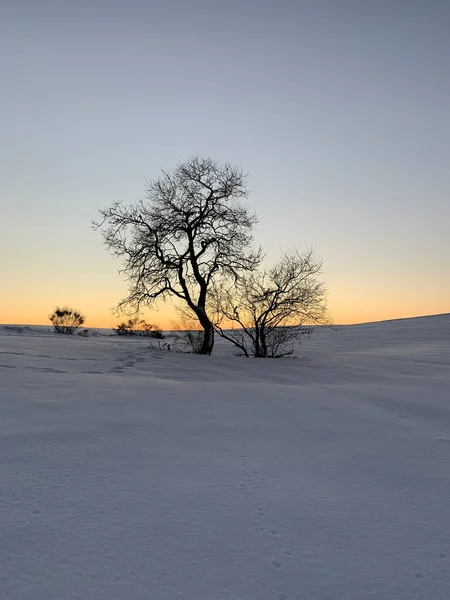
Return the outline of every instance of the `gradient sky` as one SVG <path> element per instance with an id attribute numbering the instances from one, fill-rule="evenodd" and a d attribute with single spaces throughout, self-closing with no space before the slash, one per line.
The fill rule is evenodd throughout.
<path id="1" fill-rule="evenodd" d="M 68 304 L 85 312 L 88 326 L 110 326 L 116 322 L 110 311 L 127 289 L 116 271 L 120 264 L 106 253 L 99 234 L 90 230 L 90 220 L 114 199 L 131 201 L 141 196 L 146 180 L 196 154 L 236 163 L 249 172 L 250 206 L 262 217 L 255 239 L 267 248 L 267 260 L 277 259 L 280 249 L 313 247 L 324 260 L 330 310 L 336 324 L 450 312 L 450 1 L 338 0 L 286 1 L 243 0 L 79 1 L 0 1 L 0 58 L 2 81 L 0 120 L 0 228 L 1 276 L 0 323 L 44 323 L 55 305 Z M 166 306 L 148 319 L 168 328 L 173 317 Z"/>

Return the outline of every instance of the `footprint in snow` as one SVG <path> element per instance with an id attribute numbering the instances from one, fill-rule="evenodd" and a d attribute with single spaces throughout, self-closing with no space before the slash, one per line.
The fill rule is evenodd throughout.
<path id="1" fill-rule="evenodd" d="M 278 532 L 276 529 L 272 529 L 267 527 L 260 527 L 259 530 L 263 532 L 268 533 L 273 536 L 278 536 Z"/>
<path id="2" fill-rule="evenodd" d="M 280 552 L 286 556 L 291 556 L 291 551 L 280 546 L 279 547 Z"/>

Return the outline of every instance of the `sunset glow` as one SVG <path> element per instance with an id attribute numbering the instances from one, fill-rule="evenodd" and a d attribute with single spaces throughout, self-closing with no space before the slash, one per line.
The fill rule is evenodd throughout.
<path id="1" fill-rule="evenodd" d="M 406 5 L 386 2 L 358 3 L 267 3 L 229 2 L 206 7 L 198 0 L 186 12 L 184 4 L 136 2 L 110 5 L 107 10 L 75 4 L 30 3 L 27 11 L 10 2 L 0 18 L 0 48 L 5 61 L 2 106 L 0 249 L 2 260 L 2 290 L 0 323 L 48 324 L 48 314 L 58 305 L 70 305 L 86 314 L 86 327 L 113 327 L 119 320 L 110 310 L 126 295 L 126 285 L 117 260 L 107 254 L 99 232 L 92 231 L 91 220 L 115 199 L 131 202 L 142 196 L 146 182 L 195 154 L 238 164 L 248 173 L 249 205 L 260 217 L 254 240 L 266 250 L 266 266 L 277 260 L 283 249 L 312 247 L 323 260 L 331 317 L 337 325 L 450 312 L 450 193 L 448 100 L 450 93 L 448 72 L 450 4 L 441 2 Z M 167 303 L 144 316 L 166 330 L 179 318 Z"/>

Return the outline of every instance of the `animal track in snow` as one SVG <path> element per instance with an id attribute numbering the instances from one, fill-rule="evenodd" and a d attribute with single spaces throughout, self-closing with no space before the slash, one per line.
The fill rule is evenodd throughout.
<path id="1" fill-rule="evenodd" d="M 286 556 L 291 556 L 291 554 L 292 554 L 290 550 L 284 548 L 280 545 L 278 545 L 280 552 Z"/>
<path id="2" fill-rule="evenodd" d="M 54 368 L 42 368 L 34 367 L 28 366 L 30 367 L 26 367 L 26 368 L 35 370 L 39 372 L 61 373 L 64 374 L 69 373 L 66 371 L 61 370 Z"/>
<path id="3" fill-rule="evenodd" d="M 273 536 L 278 536 L 278 532 L 276 529 L 272 529 L 267 527 L 260 527 L 259 530 L 270 534 Z"/>
<path id="4" fill-rule="evenodd" d="M 258 530 L 265 534 L 269 534 L 271 536 L 275 539 L 280 537 L 280 534 L 278 530 L 272 527 L 262 526 L 261 525 Z M 286 558 L 290 558 L 292 554 L 290 550 L 286 548 L 281 544 L 277 542 L 276 546 L 279 553 Z M 274 558 L 271 561 L 271 565 L 275 568 L 280 570 L 283 566 L 283 562 Z M 264 511 L 262 507 L 258 507 L 256 512 L 259 517 L 264 517 Z M 280 597 L 286 597 L 281 594 Z"/>

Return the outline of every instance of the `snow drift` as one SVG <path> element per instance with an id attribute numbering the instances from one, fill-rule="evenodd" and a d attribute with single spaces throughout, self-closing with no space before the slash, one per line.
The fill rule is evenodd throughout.
<path id="1" fill-rule="evenodd" d="M 416 599 L 449 600 L 450 580 L 450 315 L 317 330 L 296 353 L 297 358 L 271 361 L 233 357 L 231 348 L 223 344 L 211 358 L 150 349 L 148 340 L 99 335 L 90 337 L 55 335 L 48 328 L 0 326 L 0 597 L 6 600 L 149 600 L 235 600 Z"/>

